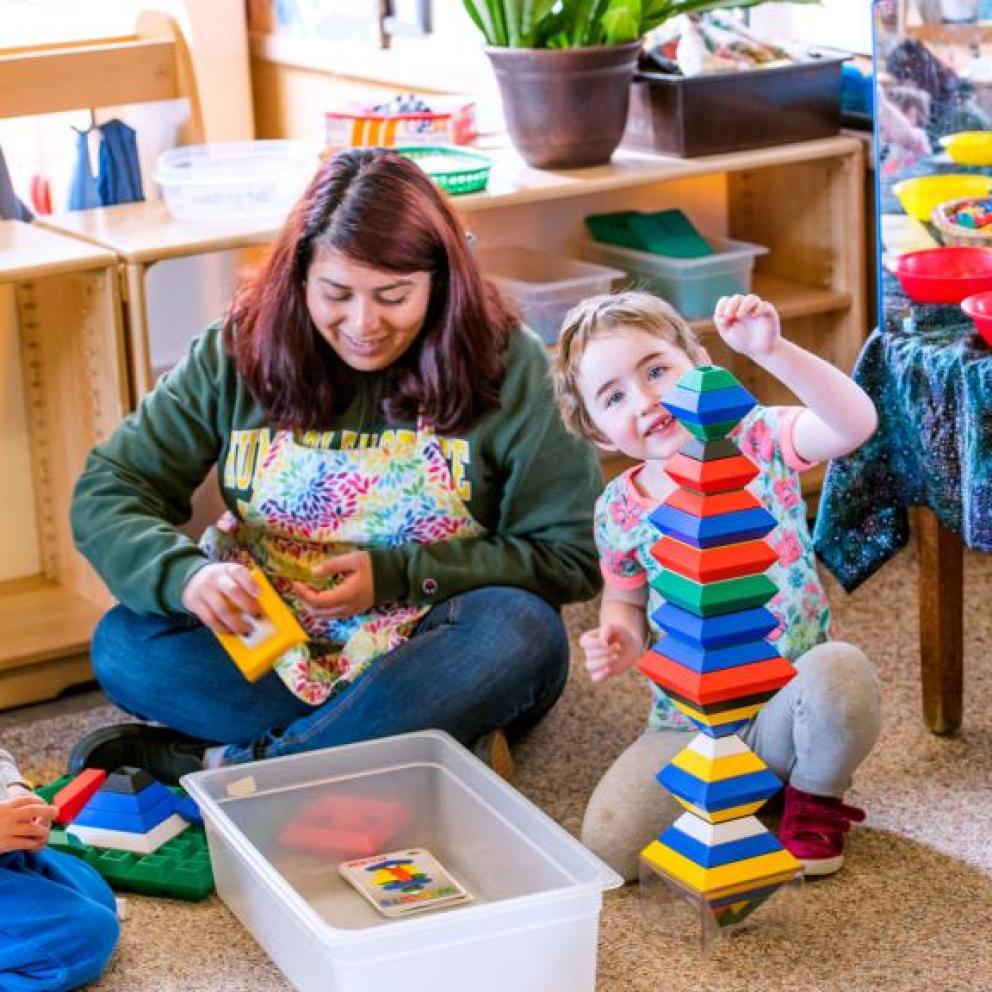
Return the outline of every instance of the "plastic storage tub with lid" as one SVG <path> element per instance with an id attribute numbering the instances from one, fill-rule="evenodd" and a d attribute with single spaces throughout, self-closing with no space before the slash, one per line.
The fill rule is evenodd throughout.
<path id="1" fill-rule="evenodd" d="M 519 308 L 523 322 L 538 334 L 546 344 L 552 345 L 557 341 L 564 317 L 571 308 L 587 297 L 609 292 L 616 282 L 624 278 L 625 273 L 619 269 L 516 246 L 480 246 L 475 252 L 483 273 L 507 297 Z"/>
<path id="2" fill-rule="evenodd" d="M 167 208 L 176 219 L 194 221 L 218 221 L 257 218 L 281 221 L 304 190 L 317 165 L 317 157 L 302 142 L 288 140 L 253 141 L 184 146 L 162 152 L 151 176 L 161 188 Z"/>
<path id="3" fill-rule="evenodd" d="M 594 992 L 598 926 L 603 890 L 623 884 L 619 876 L 447 734 L 426 731 L 187 775 L 182 782 L 203 813 L 218 893 L 298 990 L 324 992 Z M 380 915 L 337 871 L 342 860 L 416 847 L 426 848 L 474 897 L 473 901 L 396 918 Z M 364 836 L 351 813 L 364 804 L 386 829 Z M 337 808 L 352 821 L 321 832 L 315 818 Z M 382 809 L 398 810 L 399 816 L 379 817 Z"/>

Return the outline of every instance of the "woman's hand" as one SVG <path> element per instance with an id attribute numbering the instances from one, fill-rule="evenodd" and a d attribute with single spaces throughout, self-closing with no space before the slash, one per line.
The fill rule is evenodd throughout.
<path id="1" fill-rule="evenodd" d="M 779 315 L 772 304 L 754 295 L 721 297 L 714 311 L 714 323 L 721 337 L 730 348 L 753 359 L 759 359 L 770 352 L 781 338 Z"/>
<path id="2" fill-rule="evenodd" d="M 579 643 L 585 653 L 585 666 L 593 682 L 601 682 L 608 678 L 623 674 L 636 664 L 642 654 L 642 644 L 639 638 L 624 625 L 617 623 L 608 623 L 587 631 L 580 636 Z"/>
<path id="3" fill-rule="evenodd" d="M 8 791 L 8 798 L 0 803 L 0 854 L 16 851 L 40 851 L 48 842 L 52 822 L 58 814 L 57 808 L 45 802 L 42 798 L 20 786 L 12 786 Z"/>
<path id="4" fill-rule="evenodd" d="M 374 582 L 371 556 L 365 551 L 354 551 L 338 555 L 315 567 L 313 571 L 316 577 L 341 576 L 341 581 L 332 588 L 319 591 L 303 582 L 294 582 L 294 590 L 298 597 L 314 610 L 319 616 L 329 619 L 339 619 L 367 612 L 374 604 Z"/>
<path id="5" fill-rule="evenodd" d="M 260 591 L 247 568 L 237 563 L 213 563 L 207 565 L 195 573 L 183 589 L 181 600 L 183 606 L 216 634 L 249 635 L 255 627 L 246 617 L 257 617 L 261 615 L 258 599 Z"/>

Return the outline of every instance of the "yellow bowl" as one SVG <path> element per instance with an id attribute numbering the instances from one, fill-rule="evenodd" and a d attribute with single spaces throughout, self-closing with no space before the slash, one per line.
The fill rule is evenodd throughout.
<path id="1" fill-rule="evenodd" d="M 954 163 L 964 165 L 983 166 L 992 165 L 992 131 L 966 131 L 945 136 L 940 139 L 940 143 Z"/>
<path id="2" fill-rule="evenodd" d="M 982 196 L 992 193 L 992 177 L 967 174 L 939 174 L 904 180 L 894 185 L 892 189 L 906 213 L 922 222 L 928 222 L 935 207 L 951 200 Z"/>

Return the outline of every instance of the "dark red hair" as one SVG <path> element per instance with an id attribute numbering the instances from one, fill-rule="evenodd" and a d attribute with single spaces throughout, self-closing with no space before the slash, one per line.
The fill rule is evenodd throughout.
<path id="1" fill-rule="evenodd" d="M 304 283 L 317 246 L 333 248 L 359 264 L 394 273 L 430 272 L 430 295 L 423 328 L 406 352 L 389 367 L 382 413 L 388 420 L 411 420 L 422 414 L 441 431 L 464 430 L 481 414 L 498 406 L 508 337 L 517 320 L 481 275 L 458 219 L 430 180 L 415 163 L 395 153 L 379 149 L 344 151 L 322 165 L 287 220 L 264 265 L 242 282 L 225 316 L 225 341 L 242 377 L 276 428 L 321 429 L 331 416 L 344 410 L 354 397 L 357 373 L 340 360 L 314 327 L 305 300 Z"/>

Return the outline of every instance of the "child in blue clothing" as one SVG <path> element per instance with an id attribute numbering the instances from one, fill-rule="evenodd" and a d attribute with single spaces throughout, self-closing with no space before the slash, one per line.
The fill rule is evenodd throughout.
<path id="1" fill-rule="evenodd" d="M 807 874 L 830 874 L 842 866 L 845 832 L 865 814 L 841 801 L 856 769 L 869 753 L 879 732 L 879 686 L 867 657 L 853 645 L 830 640 L 830 610 L 816 570 L 799 475 L 817 463 L 839 456 L 862 444 L 876 428 L 876 414 L 870 399 L 846 374 L 783 337 L 775 307 L 753 295 L 721 298 L 714 315 L 716 330 L 729 348 L 751 359 L 795 394 L 803 405 L 753 408 L 730 435 L 761 471 L 748 488 L 775 516 L 778 526 L 767 538 L 779 557 L 768 573 L 780 591 L 767 606 L 781 624 L 769 637 L 798 670 L 796 676 L 766 704 L 740 736 L 786 783 L 780 841 L 805 865 Z M 647 517 L 676 488 L 665 467 L 690 436 L 658 401 L 690 368 L 710 362 L 688 323 L 666 302 L 642 292 L 587 299 L 567 315 L 552 376 L 565 427 L 608 450 L 618 451 L 639 463 L 609 483 L 596 504 L 595 535 L 605 584 L 598 626 L 580 637 L 587 669 L 595 682 L 626 673 L 663 634 L 649 619 L 664 602 L 650 582 L 662 569 L 650 552 L 659 536 Z M 630 881 L 638 876 L 638 851 L 675 819 L 680 808 L 655 780 L 656 772 L 685 746 L 694 727 L 657 685 L 646 732 L 615 760 L 591 797 L 583 825 L 582 841 Z"/>
<path id="2" fill-rule="evenodd" d="M 114 897 L 104 880 L 88 864 L 67 854 L 45 850 L 56 809 L 37 796 L 23 780 L 10 754 L 0 749 L 0 992 L 62 992 L 95 980 L 103 972 L 120 936 Z"/>

